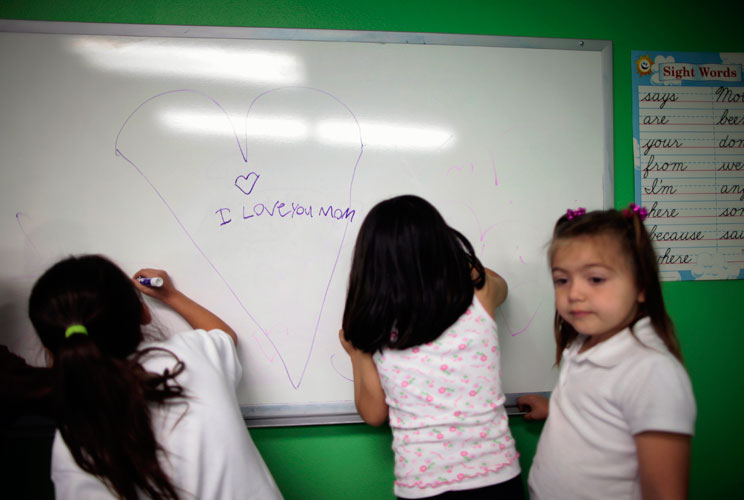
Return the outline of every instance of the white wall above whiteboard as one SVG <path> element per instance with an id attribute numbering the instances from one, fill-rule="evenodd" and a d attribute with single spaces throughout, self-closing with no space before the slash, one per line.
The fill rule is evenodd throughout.
<path id="1" fill-rule="evenodd" d="M 0 309 L 4 321 L 3 344 L 38 365 L 43 359 L 25 314 L 27 297 L 34 280 L 53 262 L 70 254 L 103 253 L 131 274 L 141 267 L 166 268 L 178 287 L 222 317 L 238 331 L 244 378 L 238 392 L 246 414 L 277 415 L 287 410 L 341 415 L 352 408 L 351 366 L 338 341 L 352 247 L 363 217 L 377 201 L 406 192 L 421 195 L 438 207 L 447 221 L 470 239 L 484 264 L 502 274 L 510 286 L 509 298 L 497 312 L 505 392 L 550 391 L 555 380 L 552 289 L 544 253 L 554 222 L 568 208 L 613 206 L 611 50 L 610 42 L 425 34 L 27 22 L 0 21 L 1 175 Z M 169 330 L 187 326 L 171 312 L 155 306 L 162 327 Z"/>

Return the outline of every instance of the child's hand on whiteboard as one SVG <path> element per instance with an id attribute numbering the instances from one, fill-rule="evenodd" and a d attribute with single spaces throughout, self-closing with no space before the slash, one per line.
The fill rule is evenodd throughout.
<path id="1" fill-rule="evenodd" d="M 163 270 L 147 268 L 144 268 L 137 271 L 132 277 L 135 285 L 141 293 L 160 300 L 166 303 L 169 296 L 174 294 L 176 290 L 167 272 Z M 155 285 L 146 284 L 142 282 L 141 278 L 152 280 L 158 280 Z"/>
<path id="2" fill-rule="evenodd" d="M 521 411 L 526 411 L 524 418 L 526 420 L 544 420 L 548 417 L 549 411 L 549 400 L 546 398 L 537 394 L 528 394 L 518 398 L 517 403 Z"/>
<path id="3" fill-rule="evenodd" d="M 192 328 L 208 331 L 217 329 L 222 331 L 231 337 L 235 345 L 239 344 L 237 335 L 232 328 L 216 315 L 175 288 L 167 272 L 162 270 L 145 268 L 136 272 L 132 278 L 137 288 L 144 294 L 160 300 L 184 318 Z M 145 304 L 146 318 L 148 322 L 150 318 L 149 310 Z M 149 285 L 143 283 L 149 283 L 142 278 L 151 280 Z"/>

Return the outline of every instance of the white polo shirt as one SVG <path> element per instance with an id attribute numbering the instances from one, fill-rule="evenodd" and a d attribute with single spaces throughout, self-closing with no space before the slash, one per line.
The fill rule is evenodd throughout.
<path id="1" fill-rule="evenodd" d="M 683 366 L 669 351 L 654 331 L 649 318 L 643 318 L 633 326 L 634 338 L 629 327 L 583 353 L 578 352 L 586 337 L 582 336 L 564 351 L 558 382 L 551 396 L 549 416 L 541 435 L 529 478 L 531 500 L 552 499 L 641 499 L 641 493 L 634 436 L 645 431 L 659 431 L 693 435 L 696 407 L 689 377 Z"/>

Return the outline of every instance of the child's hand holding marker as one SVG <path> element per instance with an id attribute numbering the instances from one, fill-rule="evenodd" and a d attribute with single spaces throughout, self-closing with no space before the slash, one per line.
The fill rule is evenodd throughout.
<path id="1" fill-rule="evenodd" d="M 137 288 L 144 294 L 158 299 L 167 303 L 167 297 L 176 291 L 169 276 L 166 271 L 157 269 L 145 268 L 134 273 L 133 279 Z"/>
<path id="2" fill-rule="evenodd" d="M 140 270 L 133 274 L 132 279 L 137 289 L 143 294 L 158 300 L 171 308 L 186 320 L 194 329 L 208 330 L 219 329 L 228 334 L 237 346 L 238 339 L 233 329 L 222 320 L 177 289 L 166 271 L 157 269 L 146 268 Z"/>

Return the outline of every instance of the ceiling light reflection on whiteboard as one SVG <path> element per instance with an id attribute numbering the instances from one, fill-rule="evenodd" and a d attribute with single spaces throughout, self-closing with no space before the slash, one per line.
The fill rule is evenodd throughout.
<path id="1" fill-rule="evenodd" d="M 393 149 L 422 150 L 448 148 L 454 145 L 453 133 L 449 130 L 443 128 L 427 126 L 397 124 L 381 122 L 362 122 L 360 125 L 362 140 L 365 146 Z M 319 124 L 315 132 L 317 136 L 323 143 L 354 145 L 360 143 L 359 130 L 343 121 L 324 121 Z"/>
<path id="2" fill-rule="evenodd" d="M 280 117 L 269 116 L 265 117 L 257 116 L 251 116 L 247 120 L 242 116 L 233 115 L 229 117 L 222 113 L 211 113 L 184 111 L 169 111 L 161 114 L 160 119 L 168 127 L 181 132 L 209 135 L 236 135 L 241 139 L 245 136 L 273 140 L 297 142 L 307 140 L 309 133 L 309 128 L 305 122 L 298 118 L 288 116 Z"/>
<path id="3" fill-rule="evenodd" d="M 247 120 L 241 115 L 232 115 L 228 116 L 221 112 L 183 111 L 170 110 L 160 114 L 161 122 L 167 127 L 180 132 L 203 135 L 237 136 L 241 140 L 244 136 L 286 142 L 300 142 L 310 139 L 310 121 L 294 116 L 249 116 Z M 454 135 L 448 129 L 423 126 L 376 123 L 361 123 L 358 127 L 346 121 L 332 121 L 326 120 L 316 124 L 314 138 L 320 142 L 330 145 L 343 146 L 360 146 L 360 128 L 364 146 L 392 149 L 425 150 L 444 149 L 455 145 Z"/>
<path id="4" fill-rule="evenodd" d="M 214 46 L 200 47 L 163 40 L 114 41 L 87 37 L 73 39 L 72 50 L 80 54 L 93 66 L 111 71 L 142 75 L 170 75 L 182 78 L 189 77 L 213 80 L 229 80 L 243 82 L 266 83 L 285 85 L 302 85 L 305 79 L 304 70 L 300 61 L 296 57 L 284 53 Z"/>

